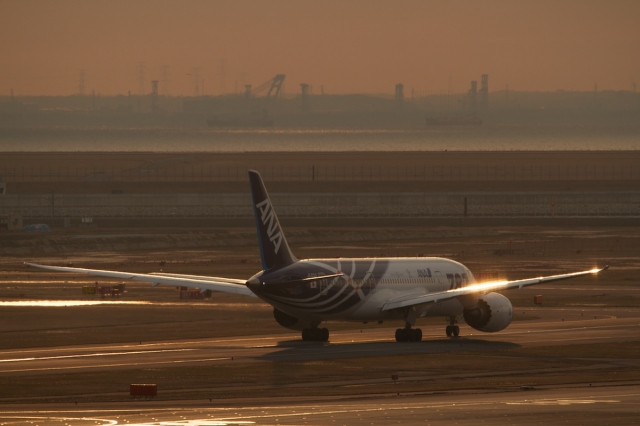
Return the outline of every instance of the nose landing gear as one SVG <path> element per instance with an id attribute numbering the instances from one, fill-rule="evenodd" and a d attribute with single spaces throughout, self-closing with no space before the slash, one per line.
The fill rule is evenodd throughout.
<path id="1" fill-rule="evenodd" d="M 449 337 L 458 337 L 459 335 L 459 326 L 455 325 L 448 325 L 446 328 L 446 335 Z"/>
<path id="2" fill-rule="evenodd" d="M 458 337 L 460 332 L 459 327 L 456 323 L 456 317 L 450 317 L 449 320 L 450 320 L 450 324 L 446 326 L 446 335 L 449 337 Z"/>

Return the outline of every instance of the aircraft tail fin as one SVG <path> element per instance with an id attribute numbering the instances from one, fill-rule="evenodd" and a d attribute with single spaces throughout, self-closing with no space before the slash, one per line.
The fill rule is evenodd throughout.
<path id="1" fill-rule="evenodd" d="M 253 170 L 249 170 L 248 174 L 250 183 L 259 244 L 263 270 L 285 267 L 297 261 L 289 247 L 266 189 L 259 173 Z"/>

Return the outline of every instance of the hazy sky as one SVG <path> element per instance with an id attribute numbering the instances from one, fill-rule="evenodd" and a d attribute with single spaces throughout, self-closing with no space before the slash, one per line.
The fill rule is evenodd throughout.
<path id="1" fill-rule="evenodd" d="M 489 73 L 490 91 L 503 90 L 508 83 L 511 90 L 593 90 L 595 82 L 599 89 L 630 90 L 633 81 L 640 83 L 640 1 L 570 1 L 554 0 L 430 1 L 324 0 L 232 1 L 0 0 L 0 94 L 9 94 L 11 87 L 17 95 L 78 93 L 80 70 L 86 70 L 85 87 L 100 94 L 139 93 L 139 62 L 145 62 L 145 93 L 150 92 L 150 79 L 169 80 L 164 89 L 175 95 L 194 95 L 195 86 L 193 71 L 197 67 L 205 94 L 216 95 L 222 90 L 221 63 L 224 59 L 224 85 L 230 94 L 245 83 L 260 84 L 278 73 L 286 74 L 286 92 L 298 92 L 300 83 L 311 83 L 316 94 L 323 85 L 326 93 L 393 93 L 395 83 L 405 83 L 405 92 L 466 91 L 471 80 L 480 80 L 480 74 Z"/>

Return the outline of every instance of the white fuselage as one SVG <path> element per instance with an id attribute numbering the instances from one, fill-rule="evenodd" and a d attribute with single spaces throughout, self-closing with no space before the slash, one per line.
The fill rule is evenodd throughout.
<path id="1" fill-rule="evenodd" d="M 373 321 L 396 318 L 399 312 L 384 312 L 383 307 L 390 302 L 413 298 L 422 295 L 466 286 L 475 282 L 473 275 L 464 265 L 448 259 L 440 258 L 361 258 L 357 259 L 311 259 L 299 261 L 289 267 L 280 276 L 282 280 L 289 276 L 294 275 L 299 278 L 306 278 L 339 272 L 344 276 L 314 281 L 307 281 L 296 286 L 290 287 L 283 291 L 275 285 L 273 290 L 267 285 L 255 292 L 258 296 L 278 309 L 292 316 L 313 322 L 331 320 Z M 462 305 L 455 299 L 447 302 L 431 304 L 418 309 L 412 308 L 417 316 L 459 315 L 462 311 Z"/>

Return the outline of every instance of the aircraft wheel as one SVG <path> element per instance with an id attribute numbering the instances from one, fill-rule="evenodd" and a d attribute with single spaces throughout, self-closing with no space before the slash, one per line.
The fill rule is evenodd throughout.
<path id="1" fill-rule="evenodd" d="M 421 341 L 422 337 L 422 329 L 414 329 L 400 328 L 396 330 L 395 338 L 397 342 L 404 342 Z"/>
<path id="2" fill-rule="evenodd" d="M 452 331 L 453 326 L 449 325 L 447 325 L 446 330 L 446 334 L 449 338 L 450 337 L 453 335 L 453 329 Z"/>
<path id="3" fill-rule="evenodd" d="M 453 336 L 458 337 L 459 335 L 459 326 L 456 325 L 452 327 L 453 331 L 452 329 Z"/>
<path id="4" fill-rule="evenodd" d="M 418 342 L 422 340 L 422 330 L 420 329 L 413 329 L 412 332 L 412 340 Z"/>
<path id="5" fill-rule="evenodd" d="M 329 330 L 326 328 L 322 328 L 320 331 L 320 337 L 322 337 L 318 340 L 325 342 L 327 342 L 329 339 Z"/>
<path id="6" fill-rule="evenodd" d="M 302 341 L 328 341 L 329 337 L 329 330 L 326 328 L 318 329 L 320 328 L 306 328 L 302 330 Z"/>

